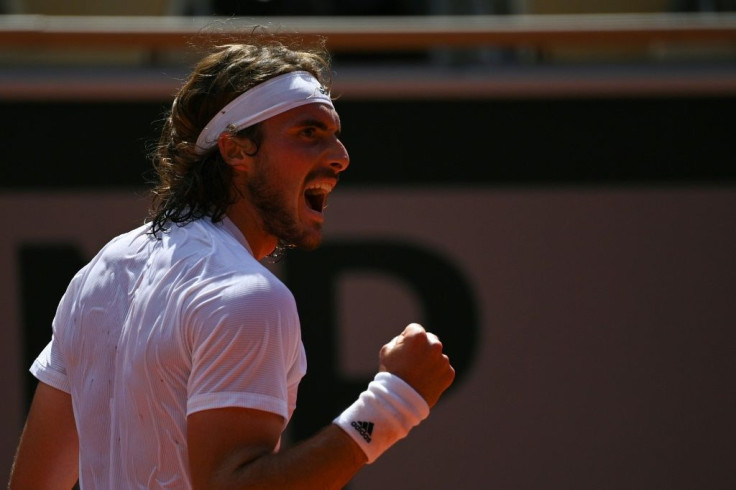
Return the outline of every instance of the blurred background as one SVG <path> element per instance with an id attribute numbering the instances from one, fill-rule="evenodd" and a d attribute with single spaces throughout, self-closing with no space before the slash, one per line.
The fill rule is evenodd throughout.
<path id="1" fill-rule="evenodd" d="M 420 321 L 442 338 L 457 370 L 457 381 L 426 422 L 350 483 L 351 489 L 509 489 L 736 488 L 735 358 L 736 328 L 736 170 L 733 120 L 736 113 L 736 2 L 731 0 L 507 1 L 393 0 L 154 0 L 104 1 L 0 0 L 0 139 L 3 149 L 0 183 L 0 305 L 1 394 L 0 480 L 6 479 L 35 382 L 27 369 L 51 336 L 50 321 L 70 278 L 107 240 L 141 223 L 146 216 L 149 153 L 174 92 L 209 42 L 247 41 L 255 25 L 308 44 L 323 36 L 334 57 L 336 103 L 352 163 L 331 200 L 324 246 L 314 253 L 292 253 L 274 269 L 295 292 L 310 364 L 287 439 L 308 437 L 354 399 L 374 373 L 377 349 L 411 321 Z"/>

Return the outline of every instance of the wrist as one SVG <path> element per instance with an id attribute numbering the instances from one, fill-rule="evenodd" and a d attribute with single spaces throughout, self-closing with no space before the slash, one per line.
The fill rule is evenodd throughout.
<path id="1" fill-rule="evenodd" d="M 398 376 L 387 372 L 380 372 L 355 402 L 333 421 L 351 437 L 365 453 L 369 464 L 374 461 L 393 444 L 407 435 L 411 429 L 427 417 L 429 413 L 429 406 L 422 396 Z"/>

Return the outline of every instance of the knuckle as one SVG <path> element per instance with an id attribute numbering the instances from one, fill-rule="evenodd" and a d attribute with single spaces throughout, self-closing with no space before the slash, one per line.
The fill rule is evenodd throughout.
<path id="1" fill-rule="evenodd" d="M 381 348 L 378 355 L 382 357 L 388 355 L 389 351 L 390 353 L 391 348 L 390 344 L 384 344 Z"/>

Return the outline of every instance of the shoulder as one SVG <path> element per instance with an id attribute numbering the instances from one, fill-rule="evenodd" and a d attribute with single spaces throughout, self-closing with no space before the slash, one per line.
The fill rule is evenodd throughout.
<path id="1" fill-rule="evenodd" d="M 176 276 L 182 305 L 188 313 L 211 319 L 215 316 L 242 316 L 246 314 L 250 317 L 271 314 L 282 314 L 296 312 L 295 300 L 292 294 L 280 279 L 252 256 L 245 246 L 225 231 L 210 223 L 200 223 L 196 222 L 172 233 L 166 248 L 172 249 L 168 273 L 169 277 Z"/>
<path id="2" fill-rule="evenodd" d="M 200 353 L 211 348 L 218 352 L 224 352 L 236 347 L 241 356 L 250 351 L 249 356 L 257 356 L 266 351 L 275 352 L 292 352 L 297 348 L 300 335 L 300 323 L 294 297 L 285 285 L 266 270 L 237 268 L 226 275 L 215 278 L 207 284 L 197 288 L 197 292 L 188 298 L 183 309 L 184 336 L 191 352 Z"/>
<path id="3" fill-rule="evenodd" d="M 238 317 L 241 321 L 246 318 L 264 318 L 276 316 L 287 316 L 296 315 L 296 305 L 293 295 L 284 284 L 264 267 L 259 264 L 255 266 L 237 266 L 232 269 L 212 277 L 206 284 L 199 284 L 190 304 L 190 311 L 208 316 L 215 315 L 225 315 Z"/>
<path id="4" fill-rule="evenodd" d="M 152 245 L 152 238 L 146 234 L 146 227 L 142 226 L 126 233 L 117 236 L 113 238 L 100 248 L 98 252 L 77 272 L 70 282 L 67 293 L 71 293 L 87 287 L 91 278 L 93 283 L 90 287 L 97 289 L 106 281 L 120 280 L 123 275 L 118 272 L 131 270 L 138 274 L 147 256 L 147 248 Z"/>

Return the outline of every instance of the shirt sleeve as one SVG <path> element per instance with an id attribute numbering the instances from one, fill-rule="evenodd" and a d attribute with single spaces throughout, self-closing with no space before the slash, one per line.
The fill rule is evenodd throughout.
<path id="1" fill-rule="evenodd" d="M 262 276 L 254 276 L 214 289 L 199 297 L 187 323 L 192 364 L 188 387 L 187 414 L 209 409 L 228 407 L 252 408 L 277 414 L 287 419 L 289 415 L 288 376 L 302 353 L 300 330 L 295 302 L 290 292 L 280 283 L 276 284 Z"/>
<path id="2" fill-rule="evenodd" d="M 52 324 L 52 339 L 32 364 L 30 371 L 38 380 L 67 393 L 71 393 L 71 385 L 67 373 L 67 366 L 63 350 L 63 340 L 70 327 L 77 301 L 77 293 L 83 280 L 86 267 L 77 273 L 70 283 L 58 306 Z"/>
<path id="3" fill-rule="evenodd" d="M 58 342 L 53 338 L 46 346 L 41 353 L 35 360 L 30 368 L 30 372 L 40 381 L 55 388 L 70 394 L 71 389 L 65 366 L 60 355 Z"/>

